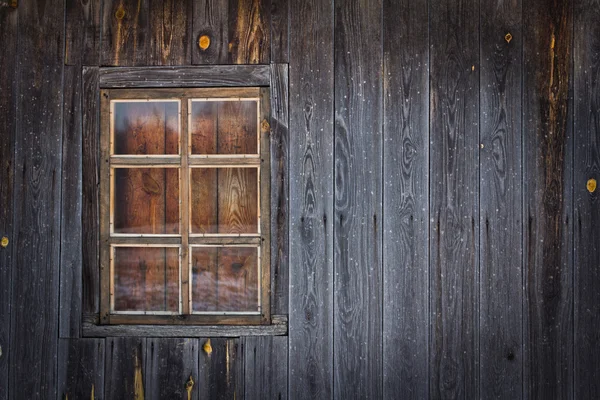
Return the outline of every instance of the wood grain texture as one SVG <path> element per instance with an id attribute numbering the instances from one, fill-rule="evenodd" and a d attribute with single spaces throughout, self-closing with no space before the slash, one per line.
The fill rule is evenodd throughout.
<path id="1" fill-rule="evenodd" d="M 229 59 L 231 64 L 269 64 L 270 60 L 270 0 L 229 0 Z"/>
<path id="2" fill-rule="evenodd" d="M 135 68 L 101 68 L 100 73 L 100 85 L 104 88 L 119 88 L 170 87 L 174 88 L 189 87 L 212 87 L 235 86 L 247 87 L 252 86 L 268 86 L 270 82 L 270 75 L 269 66 L 263 65 L 244 65 L 242 66 L 211 66 L 181 67 L 149 67 L 142 70 Z"/>
<path id="3" fill-rule="evenodd" d="M 521 0 L 514 0 L 507 2 L 491 0 L 481 3 L 480 88 L 480 141 L 481 145 L 479 170 L 480 180 L 480 217 L 479 221 L 480 259 L 480 398 L 520 398 L 522 394 L 523 359 L 522 346 L 522 309 L 523 301 L 522 278 L 522 213 L 522 135 L 521 131 L 522 95 L 521 79 L 522 73 L 522 35 Z M 509 34 L 513 37 L 509 41 L 505 36 Z"/>
<path id="4" fill-rule="evenodd" d="M 65 5 L 65 64 L 77 66 L 86 65 L 98 65 L 99 61 L 101 37 L 101 0 L 66 0 Z"/>
<path id="5" fill-rule="evenodd" d="M 289 44 L 290 40 L 289 36 L 290 14 L 290 0 L 271 0 L 271 8 L 270 12 L 271 22 L 271 26 L 270 31 L 271 35 L 270 39 L 271 47 L 270 57 L 271 63 L 289 63 Z"/>
<path id="6" fill-rule="evenodd" d="M 63 399 L 104 399 L 104 387 L 105 339 L 59 339 L 58 362 L 58 398 Z"/>
<path id="7" fill-rule="evenodd" d="M 429 397 L 429 246 L 429 80 L 429 35 L 427 27 L 428 13 L 426 1 L 383 1 L 383 8 L 383 115 L 384 144 L 383 153 L 383 359 L 384 398 L 393 398 L 399 396 L 420 399 Z"/>
<path id="8" fill-rule="evenodd" d="M 16 9 L 4 7 L 0 9 L 0 41 L 3 45 L 3 52 L 0 58 L 0 137 L 3 137 L 0 141 L 0 238 L 6 237 L 9 241 L 8 247 L 0 249 L 0 347 L 1 351 L 0 360 L 0 400 L 9 400 L 9 391 L 8 382 L 9 375 L 11 307 L 11 274 L 13 263 L 13 248 L 15 239 L 13 232 L 13 221 L 15 206 L 13 195 L 16 132 L 17 126 L 16 112 L 17 96 L 17 83 L 16 76 L 18 32 L 17 27 L 18 17 Z"/>
<path id="9" fill-rule="evenodd" d="M 575 268 L 574 291 L 574 367 L 574 399 L 593 399 L 600 391 L 600 329 L 600 249 L 600 191 L 597 187 L 591 194 L 586 186 L 589 179 L 600 181 L 600 28 L 596 22 L 600 20 L 600 0 L 583 0 L 575 2 L 574 21 L 575 26 L 573 55 L 574 59 L 574 178 L 573 183 L 575 223 L 574 231 L 574 264 Z"/>
<path id="10" fill-rule="evenodd" d="M 19 90 L 19 97 L 15 99 L 17 128 L 15 144 L 14 205 L 14 236 L 10 249 L 12 253 L 12 305 L 9 365 L 9 390 L 11 398 L 56 398 L 58 334 L 61 187 L 62 117 L 63 96 L 61 87 L 64 61 L 64 10 L 62 1 L 47 1 L 43 2 L 19 3 L 18 8 L 19 21 L 18 26 L 19 47 L 18 64 L 27 67 L 17 68 L 16 79 Z"/>
<path id="11" fill-rule="evenodd" d="M 380 26 L 382 11 L 381 1 L 365 0 L 341 0 L 335 4 L 335 131 L 334 160 L 335 191 L 334 248 L 334 398 L 381 398 L 383 394 L 382 383 L 382 294 L 382 127 L 381 83 L 382 61 L 381 30 L 372 28 Z"/>
<path id="12" fill-rule="evenodd" d="M 479 290 L 478 235 L 479 231 L 478 198 L 479 98 L 478 1 L 466 0 L 454 2 L 433 1 L 430 6 L 430 233 L 430 322 L 431 326 L 430 373 L 430 396 L 434 398 L 478 398 L 478 304 Z"/>
<path id="13" fill-rule="evenodd" d="M 64 86 L 66 90 L 64 94 L 63 115 L 63 142 L 61 212 L 60 286 L 59 333 L 60 337 L 80 337 L 82 306 L 82 255 L 83 251 L 82 230 L 82 111 L 81 87 L 82 83 L 81 68 L 77 66 L 66 66 L 64 73 Z"/>
<path id="14" fill-rule="evenodd" d="M 200 339 L 200 343 L 201 349 L 199 353 L 198 385 L 199 399 L 214 400 L 244 398 L 244 378 L 243 374 L 244 358 L 243 341 L 238 338 L 210 338 L 212 339 Z M 209 347 L 205 344 L 210 340 Z"/>
<path id="15" fill-rule="evenodd" d="M 173 338 L 153 338 L 147 340 L 145 378 L 145 389 L 146 399 L 187 399 L 194 400 L 198 399 L 199 388 L 197 384 L 199 352 L 199 341 L 195 339 Z M 191 379 L 195 383 L 192 388 L 189 398 L 187 387 Z"/>
<path id="16" fill-rule="evenodd" d="M 284 64 L 271 64 L 271 86 L 270 90 L 271 114 L 270 154 L 271 160 L 270 174 L 271 178 L 271 272 L 271 291 L 272 297 L 271 308 L 272 314 L 286 314 L 290 311 L 288 307 L 289 299 L 289 268 L 290 264 L 288 259 L 289 251 L 289 154 L 289 109 L 288 66 Z"/>
<path id="17" fill-rule="evenodd" d="M 303 55 L 290 61 L 290 131 L 294 133 L 290 138 L 290 178 L 290 254 L 290 306 L 289 367 L 289 397 L 301 399 L 331 398 L 333 393 L 333 191 L 333 118 L 334 114 L 333 41 L 333 4 L 314 0 L 291 3 L 291 37 L 295 38 L 290 44 L 290 54 Z"/>
<path id="18" fill-rule="evenodd" d="M 528 11 L 524 16 L 523 30 L 525 59 L 523 81 L 524 87 L 523 106 L 524 158 L 523 162 L 524 198 L 524 268 L 525 278 L 524 337 L 525 355 L 524 398 L 573 398 L 573 279 L 572 240 L 573 236 L 572 159 L 573 144 L 572 119 L 572 62 L 573 2 L 563 0 L 549 1 L 530 0 L 522 4 Z"/>
<path id="19" fill-rule="evenodd" d="M 103 5 L 102 30 L 101 65 L 108 66 L 137 66 L 148 65 L 150 44 L 149 2 L 141 0 L 104 0 Z"/>
<path id="20" fill-rule="evenodd" d="M 229 0 L 198 0 L 193 2 L 193 23 L 192 46 L 192 64 L 228 64 L 229 54 L 229 30 L 228 26 L 229 6 Z M 205 49 L 199 48 L 199 39 L 204 36 L 208 37 L 210 41 L 209 46 Z"/>
<path id="21" fill-rule="evenodd" d="M 82 73 L 83 86 L 82 121 L 82 175 L 83 179 L 82 196 L 82 282 L 83 312 L 94 313 L 99 311 L 100 296 L 99 292 L 100 278 L 99 255 L 99 140 L 99 116 L 98 67 L 84 67 Z"/>
<path id="22" fill-rule="evenodd" d="M 191 64 L 192 30 L 192 14 L 193 0 L 151 0 L 149 3 L 149 30 L 150 34 L 148 63 L 151 65 L 187 65 Z"/>
<path id="23" fill-rule="evenodd" d="M 288 398 L 287 386 L 288 354 L 288 346 L 287 337 L 258 337 L 254 338 L 244 338 L 245 387 L 245 399 L 278 399 L 282 400 Z"/>
<path id="24" fill-rule="evenodd" d="M 143 399 L 146 392 L 144 385 L 144 379 L 146 372 L 146 361 L 147 338 L 106 338 L 105 384 L 104 392 L 107 399 Z"/>

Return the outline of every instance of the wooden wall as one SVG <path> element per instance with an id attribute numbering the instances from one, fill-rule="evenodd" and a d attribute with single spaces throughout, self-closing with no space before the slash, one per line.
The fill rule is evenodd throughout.
<path id="1" fill-rule="evenodd" d="M 0 399 L 151 398 L 233 399 L 424 398 L 562 398 L 594 399 L 600 394 L 600 196 L 594 182 L 600 179 L 600 0 L 45 0 L 0 0 L 0 236 L 9 239 L 0 248 Z M 272 232 L 280 240 L 272 244 L 276 314 L 289 314 L 288 336 L 218 338 L 82 337 L 82 312 L 98 311 L 98 301 L 83 289 L 82 282 L 97 283 L 98 278 L 81 266 L 98 265 L 97 212 L 91 200 L 96 195 L 98 143 L 87 132 L 99 123 L 83 114 L 84 69 L 98 72 L 97 66 L 149 66 L 270 63 L 289 64 L 289 86 L 279 81 L 290 100 L 276 99 L 277 120 L 272 129 Z M 197 39 L 209 35 L 210 47 L 202 51 Z"/>

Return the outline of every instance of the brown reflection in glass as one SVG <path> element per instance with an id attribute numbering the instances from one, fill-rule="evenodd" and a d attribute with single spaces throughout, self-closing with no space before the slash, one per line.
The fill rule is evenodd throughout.
<path id="1" fill-rule="evenodd" d="M 178 154 L 178 140 L 179 102 L 143 101 L 145 102 L 114 102 L 114 154 L 125 155 L 145 155 Z"/>
<path id="2" fill-rule="evenodd" d="M 178 312 L 179 308 L 179 249 L 175 247 L 162 248 L 158 247 L 114 247 L 114 311 L 163 311 Z"/>
<path id="3" fill-rule="evenodd" d="M 159 234 L 179 234 L 179 176 L 177 168 L 115 168 L 114 173 L 114 233 Z"/>
<path id="4" fill-rule="evenodd" d="M 191 168 L 191 175 L 191 233 L 245 234 L 252 233 L 258 233 L 258 168 Z"/>
<path id="5" fill-rule="evenodd" d="M 192 154 L 257 154 L 257 101 L 193 101 L 191 109 L 191 146 Z"/>
<path id="6" fill-rule="evenodd" d="M 192 293 L 193 311 L 203 312 L 246 311 L 258 311 L 258 248 L 246 247 L 192 247 Z"/>

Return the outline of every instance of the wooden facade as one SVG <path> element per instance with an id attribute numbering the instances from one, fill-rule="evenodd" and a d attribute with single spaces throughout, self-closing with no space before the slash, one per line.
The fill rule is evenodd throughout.
<path id="1" fill-rule="evenodd" d="M 600 199 L 596 181 L 600 179 L 600 0 L 591 0 L 53 0 L 0 0 L 0 399 L 245 399 L 384 399 L 411 398 L 596 399 L 600 393 Z M 270 265 L 272 326 L 98 326 L 100 274 L 99 174 L 101 147 L 97 134 L 100 88 L 155 88 L 247 86 L 270 87 Z"/>

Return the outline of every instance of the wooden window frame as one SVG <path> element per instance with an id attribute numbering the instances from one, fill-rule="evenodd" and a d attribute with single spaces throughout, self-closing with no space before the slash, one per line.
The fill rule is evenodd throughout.
<path id="1" fill-rule="evenodd" d="M 287 66 L 257 65 L 253 66 L 210 66 L 192 67 L 84 68 L 83 124 L 84 136 L 96 136 L 97 144 L 89 143 L 91 149 L 96 148 L 98 152 L 98 175 L 97 204 L 99 220 L 97 224 L 98 250 L 98 266 L 84 262 L 84 298 L 83 335 L 88 337 L 114 335 L 119 336 L 153 335 L 158 336 L 205 336 L 274 335 L 287 334 L 287 315 L 272 315 L 275 300 L 280 298 L 273 293 L 272 281 L 278 279 L 272 275 L 270 229 L 271 181 L 270 124 L 272 116 L 270 97 L 274 94 L 279 102 L 282 95 L 287 98 L 287 88 L 284 94 L 273 92 L 272 82 L 274 71 L 278 79 L 287 82 Z M 259 93 L 261 107 L 259 123 L 260 145 L 257 163 L 262 171 L 260 179 L 260 236 L 246 238 L 248 244 L 260 245 L 261 287 L 259 315 L 180 314 L 166 315 L 133 315 L 111 314 L 109 293 L 110 283 L 110 267 L 107 263 L 110 241 L 124 244 L 139 243 L 139 239 L 123 236 L 116 239 L 109 234 L 110 194 L 106 187 L 110 181 L 110 157 L 108 143 L 110 126 L 109 109 L 111 98 L 139 97 L 140 92 L 132 89 L 143 89 L 145 93 L 162 97 L 213 97 L 216 88 L 244 92 L 254 87 Z M 190 244 L 209 244 L 221 246 L 232 243 L 231 237 L 205 236 L 188 237 L 188 229 L 182 226 L 179 237 L 147 237 L 147 242 L 180 246 L 182 257 L 189 258 L 184 247 L 177 242 L 187 240 Z M 187 120 L 186 115 L 187 101 L 181 101 L 180 152 L 175 158 L 181 157 L 181 171 L 188 167 L 184 162 L 191 162 L 187 150 Z M 231 157 L 197 157 L 191 163 L 198 166 L 213 163 L 212 167 L 245 162 Z M 112 156 L 114 162 L 124 163 L 130 166 L 146 166 L 143 156 L 127 160 L 119 156 Z M 182 279 L 181 292 L 182 304 L 188 304 L 184 311 L 189 311 L 189 280 Z M 189 262 L 181 262 L 181 273 L 189 275 Z M 91 227 L 84 222 L 84 236 L 94 236 Z M 180 207 L 182 222 L 186 220 L 185 207 Z M 188 188 L 180 187 L 180 193 L 186 193 Z M 173 163 L 168 156 L 161 161 Z M 94 280 L 94 270 L 99 276 Z"/>

